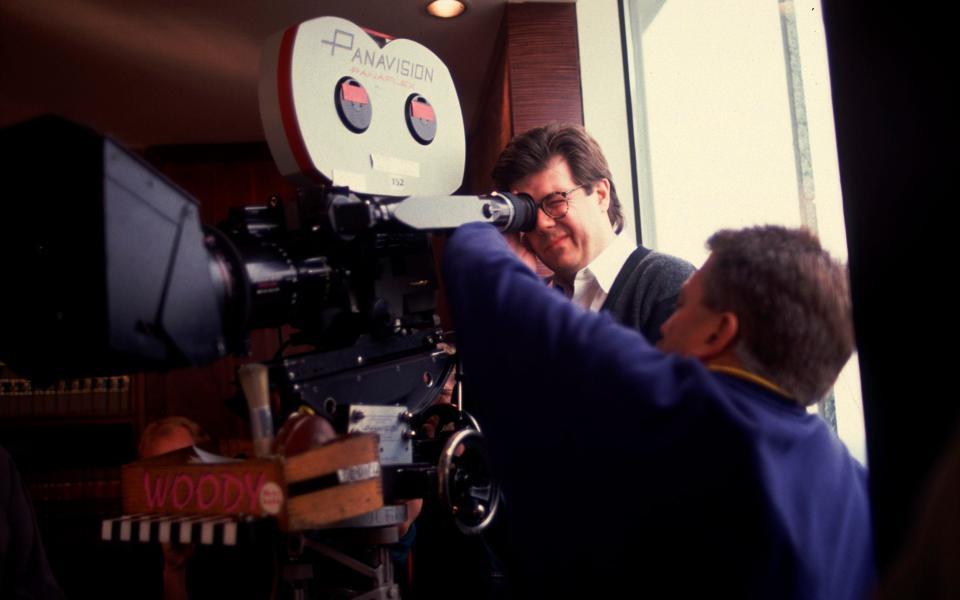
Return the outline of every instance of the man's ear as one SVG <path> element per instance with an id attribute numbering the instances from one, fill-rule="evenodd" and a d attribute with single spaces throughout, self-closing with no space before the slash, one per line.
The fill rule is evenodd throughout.
<path id="1" fill-rule="evenodd" d="M 739 329 L 739 323 L 736 315 L 732 312 L 727 311 L 719 314 L 715 322 L 715 326 L 704 342 L 704 352 L 701 358 L 705 360 L 718 356 L 731 349 L 737 337 Z"/>
<path id="2" fill-rule="evenodd" d="M 603 178 L 594 184 L 594 191 L 597 196 L 600 208 L 605 212 L 608 210 L 610 201 L 610 183 L 608 179 Z"/>

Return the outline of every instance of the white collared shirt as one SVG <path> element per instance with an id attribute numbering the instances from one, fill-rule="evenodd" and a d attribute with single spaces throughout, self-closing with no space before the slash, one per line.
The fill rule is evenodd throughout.
<path id="1" fill-rule="evenodd" d="M 616 278 L 626 261 L 636 248 L 626 236 L 618 235 L 591 263 L 577 273 L 574 280 L 572 295 L 567 294 L 575 304 L 592 311 L 599 311 L 608 296 Z M 564 290 L 566 295 L 569 291 Z M 552 284 L 556 286 L 555 280 Z"/>

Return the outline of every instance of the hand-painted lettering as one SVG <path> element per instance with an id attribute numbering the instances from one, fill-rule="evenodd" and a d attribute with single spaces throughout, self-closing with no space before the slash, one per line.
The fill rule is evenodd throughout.
<path id="1" fill-rule="evenodd" d="M 187 506 L 193 499 L 195 491 L 194 482 L 189 475 L 183 474 L 179 474 L 174 478 L 173 487 L 172 501 L 174 508 L 180 510 Z M 184 494 L 180 494 L 180 490 L 184 490 Z"/>
<path id="2" fill-rule="evenodd" d="M 144 476 L 143 481 L 146 494 L 147 506 L 151 510 L 164 506 L 171 486 L 172 480 L 166 477 L 160 477 L 152 478 L 149 472 L 144 472 Z"/>
<path id="3" fill-rule="evenodd" d="M 249 499 L 249 512 L 253 513 L 257 513 L 257 505 L 259 497 L 260 489 L 265 483 L 265 475 L 262 473 L 245 473 L 244 478 L 245 490 Z M 257 480 L 253 480 L 255 476 Z"/>
<path id="4" fill-rule="evenodd" d="M 243 499 L 244 492 L 242 480 L 238 476 L 228 473 L 222 474 L 223 482 L 223 503 L 225 512 L 233 512 L 237 511 Z M 234 496 L 230 500 L 230 490 L 233 490 Z"/>
<path id="5" fill-rule="evenodd" d="M 216 475 L 208 473 L 202 476 L 197 483 L 197 507 L 201 510 L 205 510 L 214 505 L 221 496 L 221 484 L 220 480 Z M 204 493 L 205 487 L 209 492 L 204 499 Z"/>
<path id="6" fill-rule="evenodd" d="M 148 510 L 173 510 L 187 512 L 201 512 L 213 510 L 226 513 L 248 512 L 252 514 L 262 514 L 262 509 L 260 496 L 265 485 L 269 482 L 267 474 L 262 472 L 247 472 L 240 474 L 214 471 L 202 472 L 179 472 L 156 474 L 145 470 L 142 481 Z M 273 482 L 279 492 L 282 499 L 282 490 Z"/>

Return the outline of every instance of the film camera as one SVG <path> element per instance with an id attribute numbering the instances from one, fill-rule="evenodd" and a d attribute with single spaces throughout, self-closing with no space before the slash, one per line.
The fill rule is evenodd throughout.
<path id="1" fill-rule="evenodd" d="M 340 18 L 323 17 L 289 28 L 268 40 L 263 54 L 259 98 L 265 136 L 280 172 L 300 186 L 297 196 L 237 210 L 216 228 L 201 227 L 195 201 L 113 140 L 53 116 L 22 123 L 0 132 L 3 178 L 9 192 L 0 209 L 0 254 L 10 258 L 4 269 L 9 286 L 0 297 L 4 332 L 0 340 L 0 358 L 19 374 L 41 382 L 67 377 L 166 369 L 210 362 L 228 353 L 243 353 L 249 329 L 290 324 L 298 330 L 291 343 L 313 347 L 309 353 L 277 357 L 265 365 L 271 387 L 280 395 L 280 411 L 264 418 L 265 398 L 252 403 L 253 434 L 266 437 L 280 424 L 276 417 L 304 407 L 329 421 L 338 434 L 375 433 L 384 500 L 439 496 L 465 533 L 481 531 L 495 515 L 499 494 L 486 469 L 479 426 L 458 404 L 434 404 L 457 359 L 446 347 L 450 337 L 436 319 L 436 280 L 428 234 L 473 221 L 491 222 L 504 231 L 529 230 L 535 223 L 537 209 L 530 198 L 498 192 L 488 196 L 453 196 L 463 176 L 464 136 L 459 102 L 449 71 L 431 51 L 413 41 L 381 37 Z M 381 510 L 353 517 L 343 526 L 360 528 L 403 521 L 403 515 Z M 417 427 L 428 419 L 439 423 L 435 438 L 417 439 Z"/>

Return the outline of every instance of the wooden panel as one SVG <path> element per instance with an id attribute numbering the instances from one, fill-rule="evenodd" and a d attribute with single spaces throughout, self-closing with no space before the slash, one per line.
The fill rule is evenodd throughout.
<path id="1" fill-rule="evenodd" d="M 293 497 L 289 500 L 288 529 L 294 531 L 319 527 L 368 513 L 383 507 L 381 479 L 377 478 L 333 487 L 314 492 Z"/>
<path id="2" fill-rule="evenodd" d="M 575 4 L 524 3 L 507 5 L 507 59 L 513 135 L 553 121 L 583 124 L 583 117 Z"/>
<path id="3" fill-rule="evenodd" d="M 252 205 L 265 204 L 270 195 L 277 194 L 292 196 L 296 188 L 284 180 L 273 162 L 265 143 L 249 143 L 245 144 L 227 144 L 150 147 L 144 154 L 148 161 L 199 201 L 201 221 L 205 224 L 214 225 L 226 217 L 229 208 Z"/>
<path id="4" fill-rule="evenodd" d="M 497 44 L 498 51 L 490 68 L 481 107 L 468 139 L 467 166 L 464 193 L 483 194 L 492 191 L 491 171 L 500 153 L 512 137 L 529 129 L 555 121 L 583 124 L 583 116 L 575 8 L 573 4 L 529 3 L 508 5 Z"/>
<path id="5" fill-rule="evenodd" d="M 285 476 L 288 482 L 292 483 L 329 474 L 343 468 L 375 462 L 379 460 L 378 435 L 370 433 L 368 434 L 352 434 L 343 436 L 320 447 L 287 458 L 285 465 Z"/>

